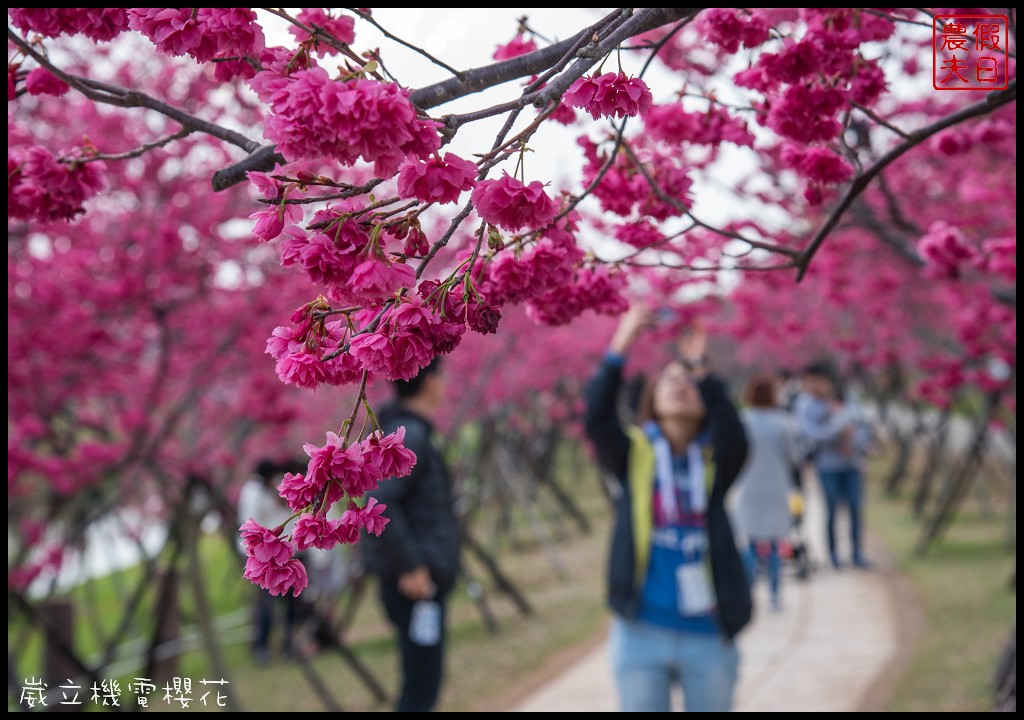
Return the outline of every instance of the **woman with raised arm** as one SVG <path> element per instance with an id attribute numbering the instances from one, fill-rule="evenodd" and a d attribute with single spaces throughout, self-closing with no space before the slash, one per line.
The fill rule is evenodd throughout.
<path id="1" fill-rule="evenodd" d="M 603 464 L 620 482 L 609 562 L 609 603 L 615 615 L 611 633 L 612 658 L 622 711 L 669 711 L 672 683 L 680 682 L 686 711 L 731 711 L 740 659 L 734 639 L 752 616 L 750 586 L 725 509 L 725 496 L 744 464 L 748 448 L 743 426 L 722 382 L 711 373 L 706 355 L 707 334 L 701 326 L 694 327 L 678 343 L 679 357 L 668 363 L 642 393 L 633 423 L 624 423 L 617 412 L 626 356 L 643 330 L 653 324 L 654 312 L 637 304 L 623 316 L 603 361 L 586 392 L 586 428 Z"/>

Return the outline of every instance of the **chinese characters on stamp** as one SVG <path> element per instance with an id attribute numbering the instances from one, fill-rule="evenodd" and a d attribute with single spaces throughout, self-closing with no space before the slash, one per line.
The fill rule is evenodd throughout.
<path id="1" fill-rule="evenodd" d="M 943 90 L 998 90 L 1008 88 L 1008 18 L 1003 15 L 938 15 L 933 18 L 933 88 Z"/>

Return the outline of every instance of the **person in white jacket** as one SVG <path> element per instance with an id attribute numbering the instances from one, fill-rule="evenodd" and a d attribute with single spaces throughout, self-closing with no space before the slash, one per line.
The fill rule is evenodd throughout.
<path id="1" fill-rule="evenodd" d="M 747 548 L 745 557 L 752 584 L 758 573 L 763 548 L 767 550 L 765 561 L 773 611 L 781 609 L 781 563 L 779 545 L 791 532 L 793 519 L 790 509 L 790 496 L 793 489 L 793 468 L 801 462 L 804 455 L 795 418 L 786 410 L 778 406 L 775 382 L 768 376 L 757 376 L 748 383 L 746 395 L 747 406 L 740 413 L 749 443 L 749 455 L 737 481 L 736 519 L 738 532 L 746 539 Z"/>

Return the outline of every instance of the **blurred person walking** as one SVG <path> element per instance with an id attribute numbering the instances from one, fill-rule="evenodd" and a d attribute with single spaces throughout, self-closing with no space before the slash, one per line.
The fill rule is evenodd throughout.
<path id="1" fill-rule="evenodd" d="M 808 365 L 803 371 L 802 382 L 804 389 L 796 405 L 796 412 L 802 434 L 813 446 L 813 461 L 826 501 L 826 532 L 831 564 L 837 569 L 842 567 L 835 530 L 839 506 L 846 506 L 849 516 L 850 544 L 850 560 L 855 567 L 866 568 L 871 565 L 864 555 L 862 547 L 863 465 L 870 448 L 872 433 L 862 410 L 852 397 L 846 397 L 836 374 L 828 364 L 819 362 Z"/>
<path id="2" fill-rule="evenodd" d="M 622 711 L 669 711 L 672 685 L 680 683 L 687 711 L 730 711 L 740 659 L 735 637 L 750 620 L 752 607 L 749 583 L 725 509 L 725 497 L 746 459 L 747 443 L 743 426 L 722 382 L 707 371 L 706 332 L 699 326 L 678 342 L 682 357 L 666 365 L 640 397 L 635 425 L 625 426 L 617 412 L 626 356 L 643 330 L 653 324 L 654 312 L 636 304 L 621 319 L 605 357 L 586 391 L 585 427 L 602 463 L 619 483 L 609 563 L 609 603 L 615 615 L 609 641 Z"/>
<path id="3" fill-rule="evenodd" d="M 799 467 L 804 458 L 795 419 L 792 414 L 778 405 L 775 381 L 768 376 L 756 376 L 749 382 L 745 398 L 747 403 L 741 414 L 749 445 L 748 459 L 736 483 L 737 496 L 735 510 L 737 530 L 747 541 L 746 561 L 752 584 L 756 578 L 763 558 L 766 566 L 772 610 L 780 610 L 781 561 L 779 544 L 791 534 L 793 519 L 790 502 L 794 487 L 794 468 Z"/>
<path id="4" fill-rule="evenodd" d="M 430 711 L 435 707 L 442 683 L 446 636 L 446 600 L 454 586 L 459 572 L 460 531 L 453 504 L 453 490 L 449 471 L 433 439 L 432 418 L 445 402 L 447 383 L 437 358 L 412 379 L 394 381 L 396 398 L 376 414 L 385 435 L 405 427 L 404 446 L 416 454 L 416 463 L 410 476 L 385 479 L 369 495 L 387 506 L 384 514 L 390 522 L 380 537 L 364 533 L 359 543 L 366 569 L 378 577 L 381 603 L 396 632 L 401 662 L 401 687 L 396 706 L 397 712 Z"/>

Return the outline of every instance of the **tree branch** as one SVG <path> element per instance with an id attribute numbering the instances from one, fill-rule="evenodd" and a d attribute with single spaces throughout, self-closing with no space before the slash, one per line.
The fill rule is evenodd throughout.
<path id="1" fill-rule="evenodd" d="M 388 31 L 375 20 L 371 15 L 364 13 L 357 8 L 345 8 L 360 18 L 376 27 L 384 36 L 418 53 L 433 63 L 453 74 L 456 79 L 462 79 L 463 74 L 442 61 L 436 58 L 424 50 L 394 35 Z"/>
<path id="2" fill-rule="evenodd" d="M 277 164 L 284 165 L 287 161 L 276 149 L 276 145 L 264 145 L 259 147 L 239 162 L 215 172 L 212 178 L 212 189 L 216 192 L 223 191 L 244 180 L 248 172 L 253 171 L 257 172 L 271 170 Z"/>
<path id="3" fill-rule="evenodd" d="M 247 152 L 252 153 L 260 148 L 260 144 L 237 132 L 195 116 L 141 92 L 67 73 L 54 65 L 9 28 L 8 33 L 9 39 L 23 52 L 55 75 L 90 99 L 101 103 L 124 107 L 140 107 L 153 110 L 174 120 L 185 128 L 212 136 L 239 147 Z"/>
<path id="4" fill-rule="evenodd" d="M 893 148 L 853 181 L 842 199 L 816 233 L 797 261 L 798 270 L 797 277 L 798 282 L 803 278 L 813 257 L 829 234 L 852 203 L 885 168 L 911 149 L 930 137 L 945 129 L 974 118 L 986 115 L 1005 105 L 1015 101 L 1016 97 L 1016 79 L 1013 78 L 1006 89 L 988 93 L 985 99 L 961 109 L 929 125 L 909 133 L 909 139 Z"/>
<path id="5" fill-rule="evenodd" d="M 104 160 L 114 161 L 128 159 L 140 156 L 151 150 L 164 146 L 176 140 L 181 139 L 195 132 L 190 129 L 184 129 L 176 133 L 169 135 L 126 152 L 113 154 L 99 153 L 76 159 L 72 161 L 79 164 L 83 163 Z"/>
<path id="6" fill-rule="evenodd" d="M 566 40 L 515 58 L 462 72 L 460 76 L 413 91 L 409 100 L 421 110 L 428 110 L 456 99 L 517 78 L 543 73 L 561 61 L 580 41 L 593 36 L 621 16 L 622 10 L 616 10 L 597 23 L 582 30 Z M 647 8 L 637 13 L 617 27 L 609 36 L 596 45 L 588 43 L 577 49 L 576 54 L 587 56 L 555 82 L 542 90 L 527 94 L 502 109 L 507 110 L 532 104 L 543 107 L 553 99 L 559 99 L 568 87 L 601 57 L 625 39 L 678 20 L 692 18 L 703 8 Z M 259 158 L 248 158 L 215 172 L 213 186 L 219 192 L 243 180 L 248 171 L 264 171 L 283 159 L 270 144 L 258 148 Z"/>
<path id="7" fill-rule="evenodd" d="M 590 36 L 598 26 L 609 21 L 619 14 L 617 10 L 593 26 L 585 28 L 566 40 L 511 59 L 464 71 L 461 79 L 457 77 L 419 89 L 413 92 L 410 98 L 411 102 L 418 107 L 425 110 L 444 104 L 460 97 L 479 92 L 489 87 L 522 77 L 543 73 L 560 59 L 581 38 Z"/>
<path id="8" fill-rule="evenodd" d="M 869 206 L 861 201 L 857 201 L 852 207 L 851 213 L 855 221 L 873 234 L 880 240 L 895 251 L 899 256 L 917 268 L 922 268 L 927 265 L 926 261 L 922 258 L 906 238 L 892 231 L 887 224 L 878 219 Z M 993 299 L 1001 304 L 1016 308 L 1016 299 L 1015 288 L 999 287 L 990 286 L 988 289 Z"/>

